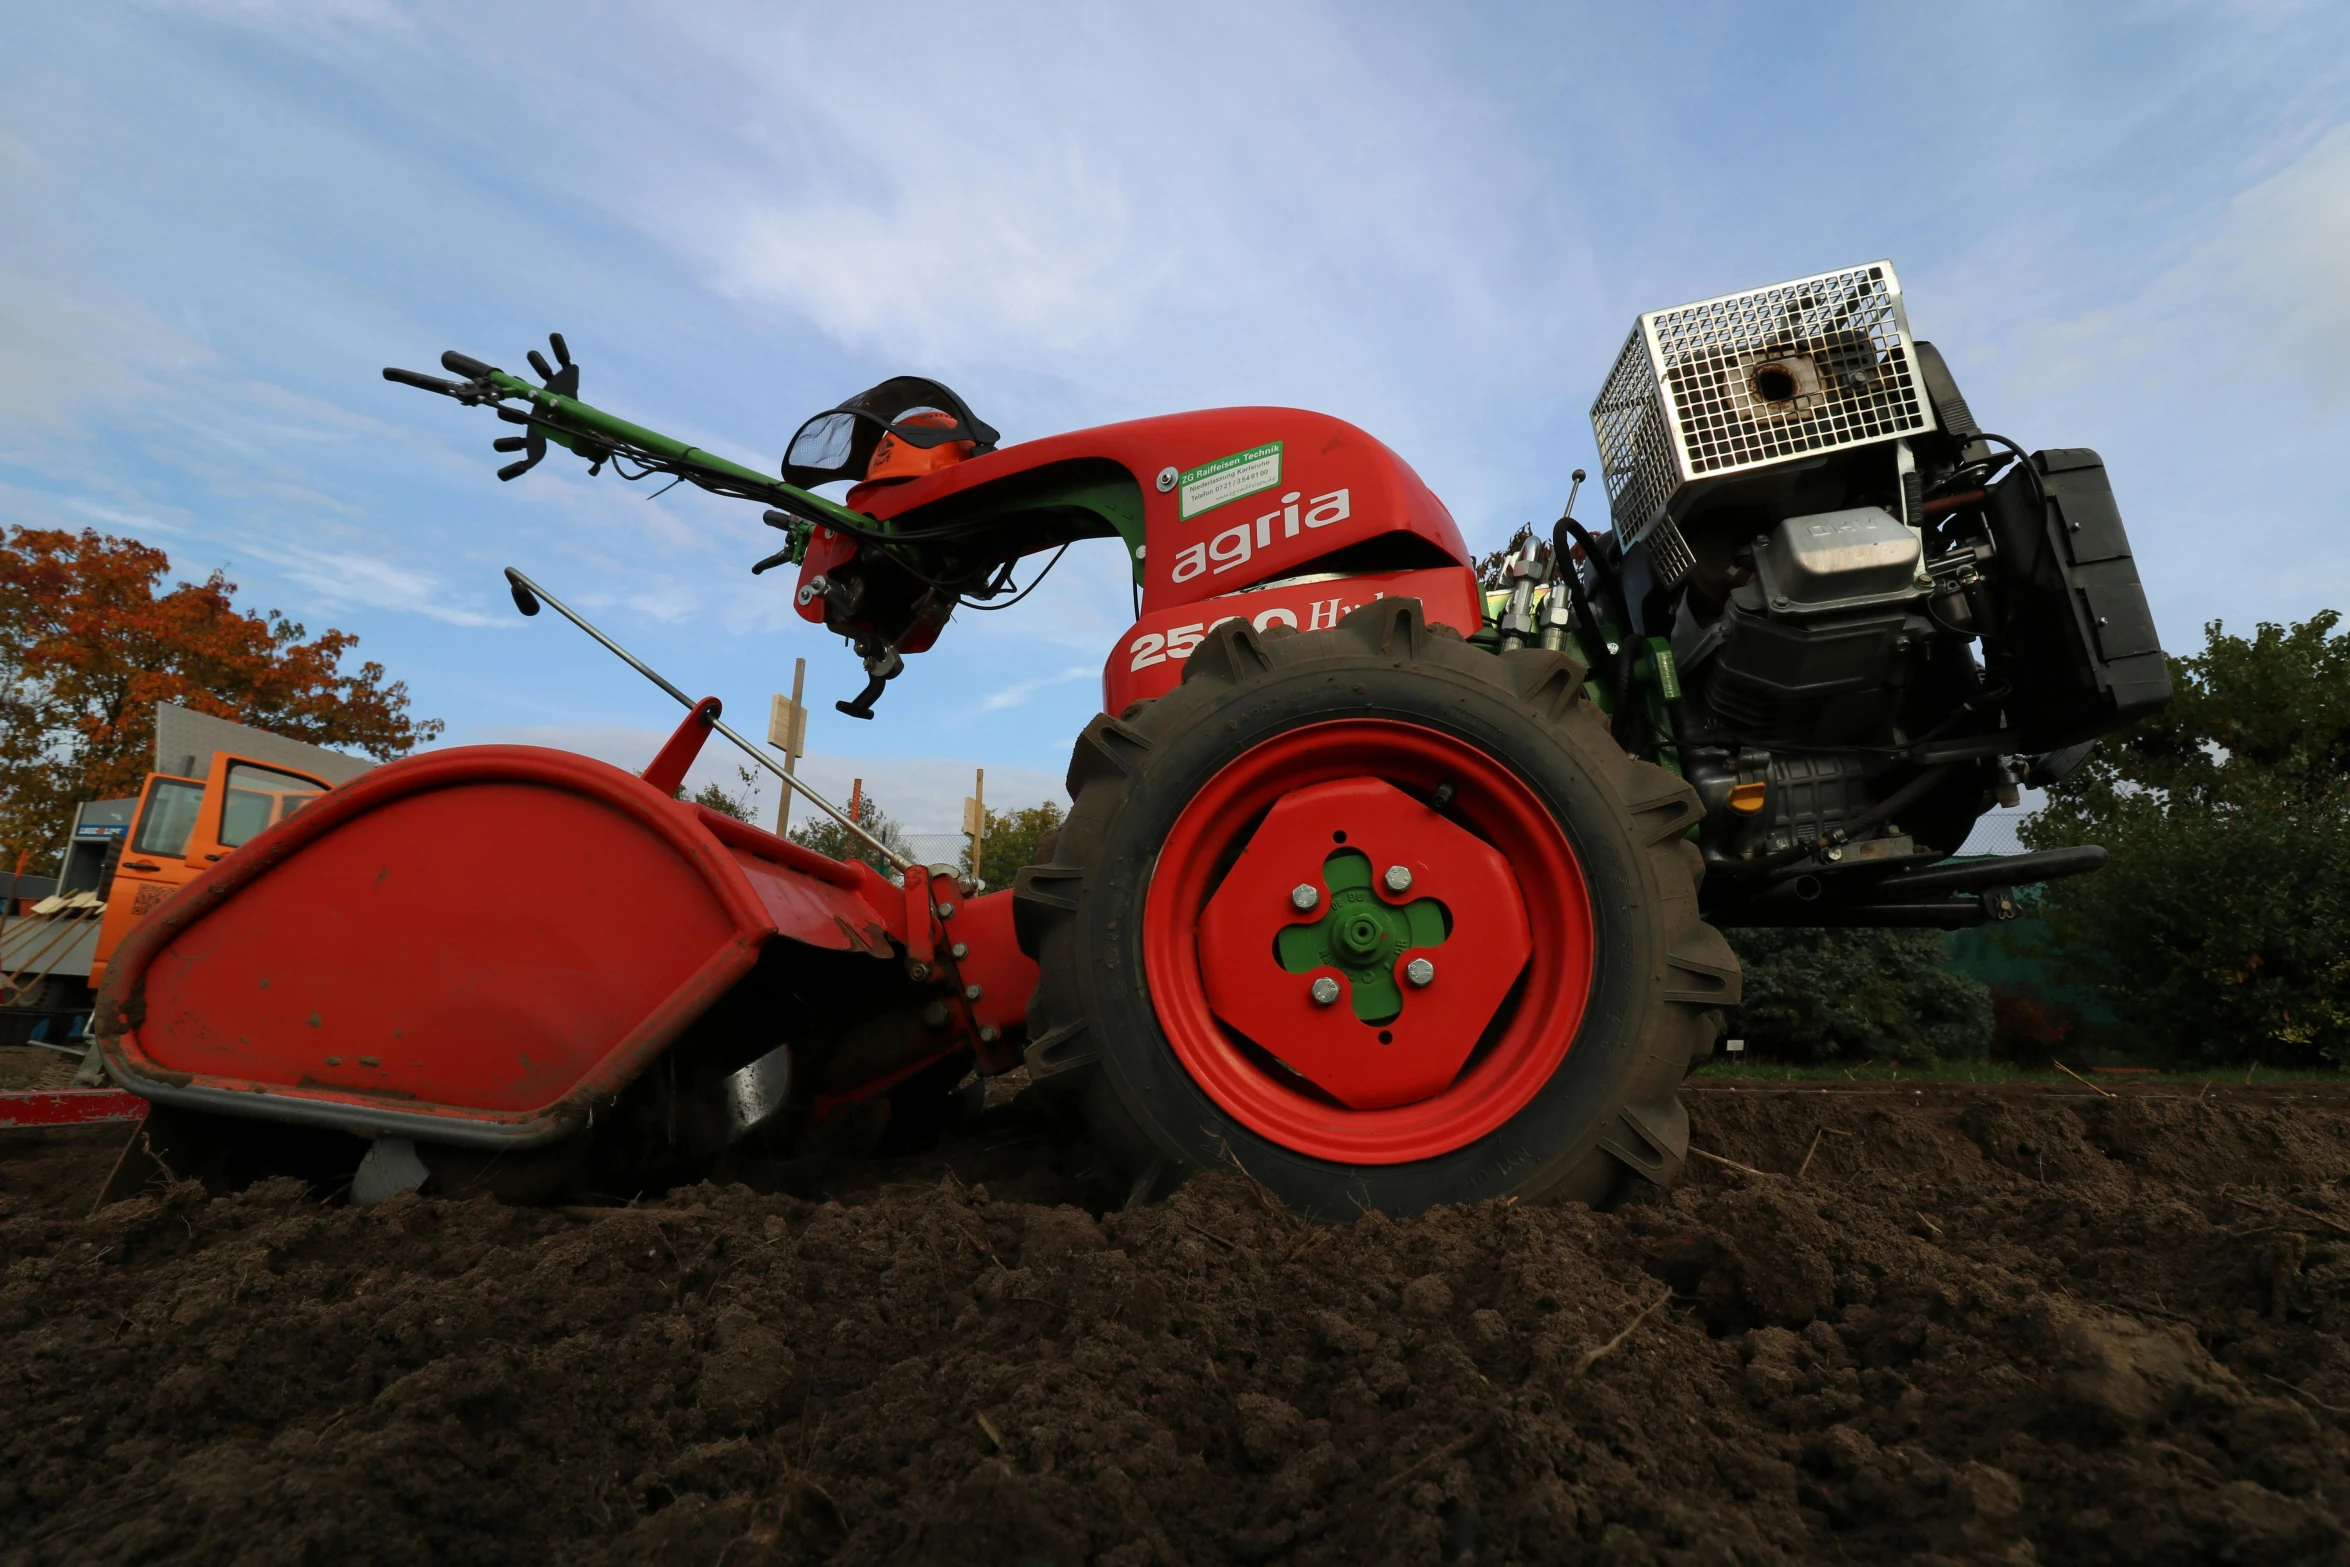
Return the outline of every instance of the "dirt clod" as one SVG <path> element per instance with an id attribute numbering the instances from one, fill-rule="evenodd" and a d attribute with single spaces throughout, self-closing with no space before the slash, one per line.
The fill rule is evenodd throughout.
<path id="1" fill-rule="evenodd" d="M 1682 1187 L 1609 1213 L 1501 1204 L 1316 1228 L 1270 1208 L 1242 1176 L 1205 1176 L 1133 1212 L 1088 1184 L 1089 1150 L 1042 1137 L 1007 1104 L 940 1153 L 848 1175 L 816 1200 L 705 1186 L 627 1209 L 531 1209 L 403 1195 L 368 1209 L 319 1205 L 286 1180 L 218 1197 L 189 1182 L 88 1215 L 68 1175 L 105 1168 L 110 1151 L 52 1137 L 0 1144 L 0 1562 L 1071 1563 L 2149 1563 L 2350 1562 L 2350 1096 L 2340 1095 L 1692 1092 L 1694 1161 Z"/>

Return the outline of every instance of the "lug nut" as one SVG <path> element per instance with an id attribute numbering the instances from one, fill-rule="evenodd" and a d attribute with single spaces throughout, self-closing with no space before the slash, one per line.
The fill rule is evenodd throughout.
<path id="1" fill-rule="evenodd" d="M 1332 1005 L 1339 999 L 1340 987 L 1336 980 L 1326 975 L 1315 978 L 1310 988 L 1310 994 L 1315 1003 L 1324 1006 Z"/>
<path id="2" fill-rule="evenodd" d="M 1384 883 L 1391 892 L 1402 893 L 1408 891 L 1412 885 L 1413 879 L 1411 871 L 1401 864 L 1390 866 L 1384 874 Z"/>
<path id="3" fill-rule="evenodd" d="M 1433 962 L 1424 957 L 1412 959 L 1405 967 L 1405 975 L 1409 982 L 1416 987 L 1424 987 L 1432 983 L 1435 973 Z"/>
<path id="4" fill-rule="evenodd" d="M 1293 889 L 1289 899 L 1295 908 L 1301 911 L 1310 911 L 1316 907 L 1320 899 L 1319 889 L 1310 884 L 1300 884 Z"/>

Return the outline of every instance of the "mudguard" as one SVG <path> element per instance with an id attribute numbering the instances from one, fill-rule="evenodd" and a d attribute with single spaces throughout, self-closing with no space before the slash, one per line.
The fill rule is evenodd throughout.
<path id="1" fill-rule="evenodd" d="M 583 756 L 540 748 L 483 745 L 391 763 L 337 789 L 204 872 L 139 927 L 116 954 L 96 1004 L 100 1046 L 115 1082 L 156 1103 L 455 1144 L 514 1149 L 573 1133 L 748 971 L 773 939 L 889 959 L 907 943 L 908 894 L 863 865 L 845 864 L 669 795 L 631 773 Z"/>

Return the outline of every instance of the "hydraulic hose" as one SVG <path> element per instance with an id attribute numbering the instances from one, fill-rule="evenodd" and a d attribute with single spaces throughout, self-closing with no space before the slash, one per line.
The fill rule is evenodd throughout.
<path id="1" fill-rule="evenodd" d="M 1570 517 L 1563 516 L 1553 525 L 1553 573 L 1566 584 L 1579 631 L 1594 662 L 1604 654 L 1606 646 L 1579 572 L 1573 568 L 1568 547 L 1570 531 L 1580 536 L 1584 530 Z"/>
<path id="2" fill-rule="evenodd" d="M 1613 667 L 1614 710 L 1610 729 L 1618 744 L 1629 753 L 1634 750 L 1640 738 L 1634 706 L 1634 683 L 1637 655 L 1636 633 L 1620 570 L 1605 562 L 1592 535 L 1572 517 L 1562 517 L 1556 526 L 1571 532 L 1615 601 L 1621 635 Z M 1607 645 L 1594 626 L 1590 629 L 1595 660 Z M 1580 613 L 1589 614 L 1574 574 L 1569 570 L 1569 581 L 1576 584 L 1574 598 Z M 1554 528 L 1554 563 L 1565 558 L 1557 548 L 1557 534 Z"/>

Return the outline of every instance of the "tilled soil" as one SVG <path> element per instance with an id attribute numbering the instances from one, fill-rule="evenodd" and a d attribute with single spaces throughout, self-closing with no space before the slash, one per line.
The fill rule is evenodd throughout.
<path id="1" fill-rule="evenodd" d="M 703 1187 L 630 1209 L 525 1209 L 404 1197 L 365 1211 L 315 1203 L 288 1181 L 213 1200 L 191 1183 L 81 1217 L 107 1149 L 51 1136 L 0 1150 L 0 1561 L 31 1562 L 1187 1563 L 2341 1562 L 2350 1557 L 2350 1097 L 2340 1093 L 1740 1092 L 1692 1091 L 1697 1157 L 1678 1190 L 1615 1212 L 1495 1205 L 1317 1227 L 1282 1213 L 1241 1174 L 1201 1177 L 1157 1207 L 1102 1214 L 1089 1156 L 1003 1106 L 941 1155 L 863 1172 L 820 1201 Z"/>

